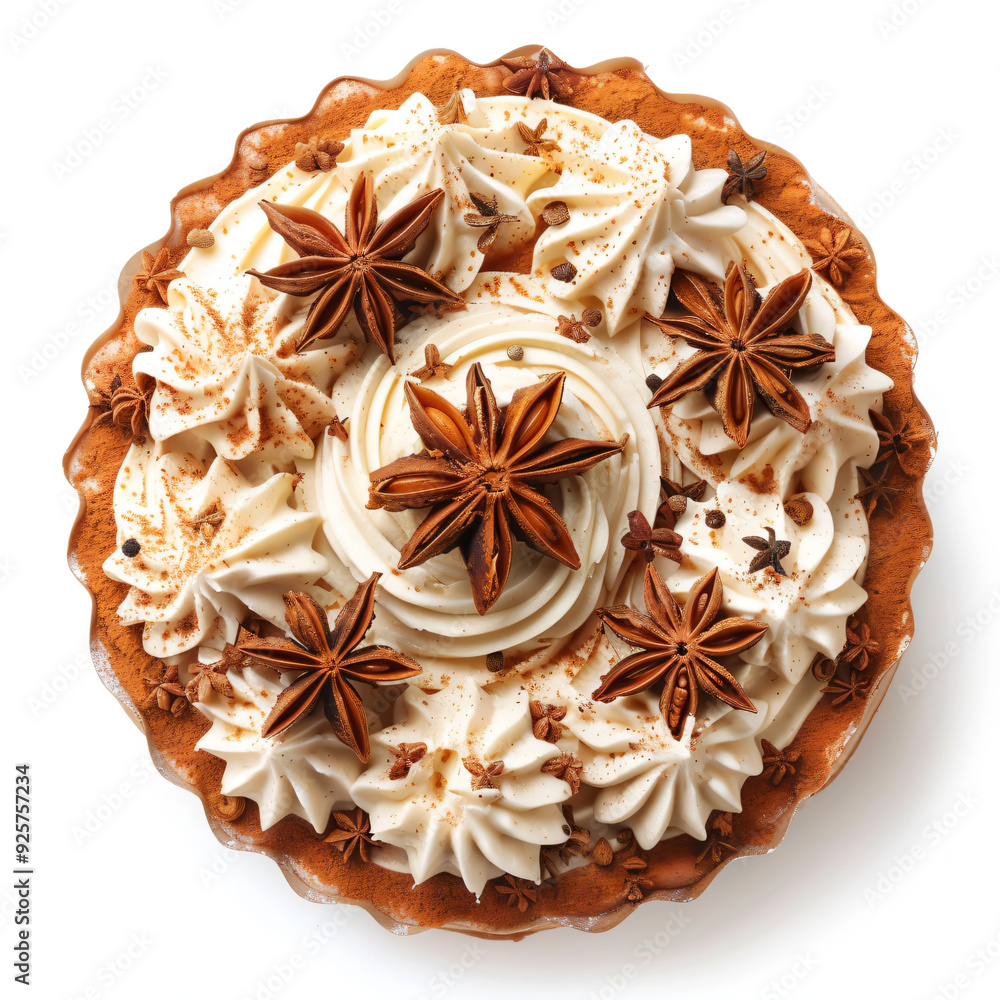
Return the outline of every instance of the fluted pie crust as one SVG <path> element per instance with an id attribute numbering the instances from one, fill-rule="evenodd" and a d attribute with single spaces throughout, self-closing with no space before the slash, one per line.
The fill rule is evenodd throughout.
<path id="1" fill-rule="evenodd" d="M 769 769 L 742 785 L 742 812 L 732 815 L 732 833 L 712 831 L 708 843 L 679 835 L 645 851 L 632 844 L 609 858 L 596 856 L 533 887 L 535 898 L 522 910 L 489 884 L 478 901 L 458 877 L 441 873 L 414 887 L 411 877 L 333 850 L 304 820 L 290 816 L 262 833 L 256 806 L 250 801 L 237 818 L 220 790 L 224 761 L 193 748 L 210 724 L 201 714 L 190 710 L 177 717 L 153 707 L 141 709 L 149 691 L 143 680 L 151 660 L 141 646 L 141 629 L 122 627 L 116 610 L 128 588 L 105 577 L 101 563 L 117 545 L 111 492 L 130 439 L 93 407 L 65 458 L 65 472 L 81 496 L 81 509 L 70 539 L 70 564 L 93 597 L 92 649 L 102 679 L 147 737 L 151 755 L 163 775 L 201 796 L 212 829 L 225 844 L 266 854 L 278 863 L 292 887 L 309 899 L 360 904 L 385 926 L 401 931 L 440 926 L 482 936 L 515 937 L 561 924 L 595 932 L 617 925 L 639 902 L 651 899 L 687 900 L 700 894 L 723 866 L 736 857 L 767 852 L 781 840 L 798 804 L 831 781 L 854 750 L 880 702 L 913 630 L 909 590 L 931 547 L 931 525 L 920 494 L 931 448 L 914 476 L 894 467 L 891 516 L 881 512 L 871 517 L 865 617 L 880 651 L 865 678 L 873 680 L 864 698 L 835 705 L 832 697 L 821 698 L 785 752 L 795 769 L 776 784 Z M 837 290 L 861 323 L 873 328 L 865 361 L 891 377 L 895 387 L 884 396 L 884 412 L 898 428 L 907 424 L 933 442 L 933 427 L 912 390 L 915 345 L 906 323 L 878 298 L 870 248 L 844 213 L 788 153 L 745 135 L 726 106 L 702 97 L 664 94 L 649 80 L 636 60 L 617 59 L 586 68 L 566 68 L 573 92 L 562 101 L 613 121 L 629 118 L 654 137 L 686 132 L 692 139 L 695 168 L 725 167 L 730 148 L 746 161 L 766 148 L 767 181 L 756 185 L 754 197 L 808 244 L 849 225 L 868 259 L 856 260 Z M 297 156 L 295 145 L 316 136 L 345 136 L 380 108 L 396 108 L 416 90 L 443 106 L 458 88 L 469 87 L 479 96 L 502 95 L 512 72 L 500 62 L 480 67 L 447 50 L 421 54 L 396 79 L 377 82 L 340 77 L 325 88 L 312 111 L 301 119 L 263 123 L 241 133 L 232 162 L 219 174 L 186 187 L 172 202 L 170 232 L 146 250 L 154 254 L 165 245 L 183 254 L 189 232 L 209 226 L 220 209 Z M 87 351 L 83 376 L 92 393 L 108 391 L 109 372 L 126 367 L 142 346 L 132 333 L 135 316 L 151 299 L 133 280 L 145 265 L 138 254 L 125 266 L 119 285 L 123 307 L 116 323 Z M 531 243 L 493 265 L 521 272 L 531 270 Z M 524 46 L 503 58 L 536 56 L 539 46 Z"/>

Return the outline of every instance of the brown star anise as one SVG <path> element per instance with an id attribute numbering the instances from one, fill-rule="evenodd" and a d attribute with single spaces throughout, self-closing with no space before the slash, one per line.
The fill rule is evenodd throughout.
<path id="1" fill-rule="evenodd" d="M 641 552 L 647 562 L 651 562 L 658 554 L 679 564 L 683 558 L 678 549 L 683 537 L 668 528 L 652 528 L 644 515 L 636 509 L 628 514 L 629 530 L 621 539 L 621 544 L 628 550 Z"/>
<path id="2" fill-rule="evenodd" d="M 538 156 L 541 151 L 556 151 L 560 149 L 556 141 L 543 137 L 547 128 L 547 118 L 542 118 L 536 127 L 532 130 L 524 121 L 517 121 L 516 127 L 520 137 L 526 144 L 525 155 Z"/>
<path id="3" fill-rule="evenodd" d="M 880 463 L 891 457 L 895 457 L 902 471 L 912 477 L 923 475 L 930 456 L 930 435 L 921 428 L 913 425 L 908 421 L 898 429 L 890 418 L 873 410 L 869 410 L 869 416 L 878 436 L 879 448 L 875 463 Z"/>
<path id="4" fill-rule="evenodd" d="M 813 259 L 813 270 L 820 272 L 826 271 L 831 284 L 839 288 L 852 273 L 855 261 L 862 259 L 867 255 L 860 247 L 846 247 L 853 230 L 849 227 L 843 227 L 834 235 L 828 227 L 824 226 L 820 231 L 818 239 L 803 239 L 803 243 Z"/>
<path id="5" fill-rule="evenodd" d="M 789 554 L 791 546 L 790 540 L 777 540 L 774 529 L 765 525 L 764 530 L 767 535 L 766 539 L 759 536 L 748 536 L 741 539 L 745 544 L 757 550 L 758 554 L 753 557 L 748 568 L 749 573 L 757 572 L 769 567 L 782 576 L 788 575 L 782 566 L 780 560 Z"/>
<path id="6" fill-rule="evenodd" d="M 372 838 L 370 830 L 370 818 L 358 806 L 352 813 L 334 812 L 333 817 L 337 827 L 324 838 L 324 842 L 332 844 L 342 852 L 345 862 L 349 861 L 355 849 L 363 862 L 368 862 L 371 848 L 381 846 L 381 842 Z"/>
<path id="7" fill-rule="evenodd" d="M 763 768 L 762 776 L 769 779 L 772 785 L 776 787 L 789 775 L 793 775 L 797 772 L 794 764 L 800 759 L 801 751 L 792 752 L 787 749 L 779 750 L 765 738 L 761 742 Z"/>
<path id="8" fill-rule="evenodd" d="M 394 510 L 431 508 L 429 513 L 400 552 L 399 569 L 407 569 L 461 544 L 477 610 L 484 615 L 504 590 L 511 563 L 513 537 L 520 539 L 538 551 L 575 570 L 581 563 L 566 525 L 551 502 L 539 490 L 543 486 L 584 472 L 622 450 L 623 444 L 573 438 L 549 444 L 543 441 L 560 408 L 566 373 L 553 373 L 533 386 L 518 388 L 507 407 L 498 407 L 489 381 L 478 363 L 471 368 L 467 379 L 467 407 L 464 414 L 444 398 L 420 385 L 408 382 L 405 388 L 412 422 L 428 450 L 418 455 L 404 457 L 372 472 L 368 508 Z"/>
<path id="9" fill-rule="evenodd" d="M 478 211 L 474 213 L 468 213 L 463 216 L 466 224 L 475 227 L 484 228 L 484 232 L 478 237 L 477 245 L 479 251 L 485 253 L 495 240 L 501 225 L 517 221 L 517 216 L 508 214 L 500 213 L 496 196 L 489 196 L 476 192 L 469 191 L 469 196 Z"/>
<path id="10" fill-rule="evenodd" d="M 143 267 L 134 277 L 133 281 L 150 293 L 155 291 L 163 302 L 167 303 L 167 289 L 170 282 L 175 279 L 185 277 L 184 272 L 169 266 L 170 250 L 164 246 L 159 249 L 155 256 L 146 250 L 142 250 Z"/>
<path id="11" fill-rule="evenodd" d="M 865 682 L 863 674 L 857 670 L 852 670 L 849 680 L 834 678 L 828 686 L 822 689 L 823 693 L 832 694 L 832 703 L 836 708 L 847 702 L 863 699 L 867 696 L 869 684 Z"/>
<path id="12" fill-rule="evenodd" d="M 559 740 L 562 734 L 563 726 L 559 723 L 566 717 L 567 707 L 563 705 L 544 704 L 536 699 L 529 702 L 529 708 L 532 721 L 532 731 L 535 739 L 555 743 Z"/>
<path id="13" fill-rule="evenodd" d="M 893 514 L 892 496 L 900 492 L 898 488 L 888 486 L 886 482 L 886 473 L 885 469 L 874 476 L 871 471 L 859 467 L 857 471 L 861 482 L 861 487 L 854 496 L 861 502 L 867 517 L 871 518 L 879 507 L 879 503 L 884 501 L 889 514 Z"/>
<path id="14" fill-rule="evenodd" d="M 428 224 L 431 214 L 445 193 L 439 188 L 421 196 L 380 224 L 372 175 L 362 171 L 352 188 L 347 201 L 344 233 L 320 213 L 301 206 L 259 202 L 272 228 L 299 257 L 262 273 L 253 268 L 248 271 L 269 288 L 298 297 L 320 292 L 311 305 L 296 349 L 301 351 L 315 341 L 334 335 L 352 309 L 367 341 L 377 346 L 394 363 L 395 318 L 392 301 L 429 303 L 439 299 L 458 304 L 460 297 L 417 266 L 402 262 Z"/>
<path id="15" fill-rule="evenodd" d="M 724 857 L 726 853 L 736 852 L 736 847 L 724 839 L 732 834 L 732 813 L 716 813 L 710 821 L 709 829 L 704 848 L 698 855 L 696 859 L 697 863 L 701 863 L 706 857 L 710 857 L 713 862 L 720 862 Z"/>
<path id="16" fill-rule="evenodd" d="M 407 776 L 412 765 L 420 760 L 426 755 L 427 746 L 424 742 L 409 743 L 401 742 L 398 746 L 389 747 L 395 758 L 389 772 L 389 780 L 396 780 Z"/>
<path id="17" fill-rule="evenodd" d="M 583 764 L 575 755 L 569 752 L 563 752 L 542 764 L 541 769 L 542 773 L 550 774 L 566 782 L 569 786 L 573 795 L 577 793 L 580 787 Z"/>
<path id="18" fill-rule="evenodd" d="M 142 707 L 149 708 L 154 704 L 163 711 L 169 711 L 175 718 L 188 706 L 184 688 L 179 682 L 179 671 L 176 665 L 167 667 L 161 661 L 152 661 L 142 681 L 150 691 Z"/>
<path id="19" fill-rule="evenodd" d="M 599 325 L 602 317 L 600 311 L 592 308 L 584 310 L 579 321 L 573 313 L 569 317 L 562 315 L 558 315 L 556 331 L 559 335 L 563 336 L 577 343 L 586 343 L 591 337 L 588 327 L 592 328 Z"/>
<path id="20" fill-rule="evenodd" d="M 507 885 L 496 883 L 495 888 L 499 895 L 506 897 L 506 904 L 510 906 L 516 904 L 518 911 L 522 913 L 526 912 L 537 899 L 537 890 L 534 885 L 527 880 L 507 874 L 504 877 Z"/>
<path id="21" fill-rule="evenodd" d="M 487 789 L 499 789 L 496 780 L 504 773 L 504 761 L 495 761 L 485 765 L 472 756 L 462 758 L 462 764 L 472 777 L 472 789 L 476 791 Z"/>
<path id="22" fill-rule="evenodd" d="M 687 485 L 682 485 L 661 476 L 660 480 L 661 488 L 661 499 L 654 522 L 654 527 L 671 529 L 675 527 L 678 514 L 683 512 L 689 500 L 701 502 L 708 484 L 703 478 Z"/>
<path id="23" fill-rule="evenodd" d="M 336 140 L 322 139 L 314 135 L 305 143 L 297 142 L 295 146 L 295 163 L 301 170 L 309 172 L 316 171 L 326 171 L 335 166 L 336 158 L 344 149 L 344 144 Z"/>
<path id="24" fill-rule="evenodd" d="M 769 626 L 760 621 L 738 618 L 719 618 L 724 589 L 715 567 L 695 585 L 682 610 L 652 565 L 647 563 L 644 586 L 647 615 L 622 605 L 598 610 L 598 615 L 611 630 L 628 644 L 642 649 L 624 658 L 606 674 L 592 698 L 604 702 L 642 691 L 662 682 L 660 708 L 671 734 L 679 740 L 687 716 L 696 714 L 700 688 L 735 708 L 756 713 L 756 709 L 734 677 L 714 658 L 744 651 L 756 643 Z"/>
<path id="25" fill-rule="evenodd" d="M 864 671 L 868 668 L 871 656 L 879 651 L 879 643 L 871 636 L 871 632 L 867 623 L 853 619 L 848 622 L 846 629 L 846 644 L 838 659 L 842 662 L 851 664 L 853 668 L 859 671 Z"/>
<path id="26" fill-rule="evenodd" d="M 244 664 L 249 658 L 236 647 L 227 643 L 219 660 L 212 663 L 196 663 L 188 668 L 193 676 L 185 687 L 185 694 L 191 703 L 203 701 L 214 691 L 230 699 L 235 697 L 235 692 L 227 676 L 232 662 Z"/>
<path id="27" fill-rule="evenodd" d="M 281 692 L 261 731 L 264 738 L 278 734 L 312 711 L 320 701 L 336 736 L 365 763 L 369 756 L 369 737 L 366 713 L 360 698 L 349 682 L 349 677 L 372 684 L 378 681 L 397 682 L 420 673 L 421 668 L 412 660 L 388 647 L 375 645 L 358 648 L 373 620 L 375 587 L 381 574 L 373 573 L 357 590 L 338 615 L 331 631 L 325 611 L 308 595 L 291 592 L 284 594 L 287 625 L 295 640 L 247 635 L 238 641 L 239 649 L 278 671 L 301 671 L 300 676 Z"/>
<path id="28" fill-rule="evenodd" d="M 767 168 L 764 163 L 766 155 L 766 150 L 762 150 L 755 154 L 744 164 L 735 150 L 729 149 L 727 159 L 729 175 L 723 187 L 722 196 L 722 201 L 726 203 L 733 194 L 738 193 L 749 201 L 754 195 L 753 181 L 765 179 L 767 172 Z"/>
<path id="29" fill-rule="evenodd" d="M 835 359 L 834 347 L 818 334 L 799 334 L 787 329 L 805 301 L 813 277 L 806 269 L 778 283 L 763 300 L 744 264 L 733 264 L 727 274 L 721 306 L 716 287 L 697 276 L 680 270 L 673 275 L 672 290 L 689 315 L 677 319 L 646 317 L 670 336 L 679 336 L 700 350 L 681 364 L 659 386 L 648 406 L 667 406 L 696 389 L 710 389 L 712 404 L 721 417 L 725 433 L 742 448 L 747 443 L 756 394 L 773 413 L 804 434 L 811 424 L 809 406 L 787 376 L 786 370 L 810 367 Z"/>
<path id="30" fill-rule="evenodd" d="M 424 348 L 425 365 L 411 372 L 412 376 L 422 381 L 427 379 L 446 374 L 453 366 L 441 361 L 439 350 L 436 345 L 428 343 Z"/>
<path id="31" fill-rule="evenodd" d="M 129 431 L 135 444 L 145 444 L 151 400 L 156 387 L 156 379 L 139 372 L 135 377 L 135 385 L 125 385 L 120 376 L 116 375 L 110 385 L 110 394 L 105 396 L 102 401 L 108 409 L 98 417 L 95 423 L 108 421 Z"/>
<path id="32" fill-rule="evenodd" d="M 536 56 L 522 56 L 505 58 L 500 60 L 503 65 L 515 72 L 504 81 L 504 86 L 509 92 L 524 94 L 529 100 L 538 94 L 545 99 L 569 97 L 573 92 L 572 86 L 560 75 L 567 68 L 565 63 L 556 57 L 546 48 L 542 48 Z"/>

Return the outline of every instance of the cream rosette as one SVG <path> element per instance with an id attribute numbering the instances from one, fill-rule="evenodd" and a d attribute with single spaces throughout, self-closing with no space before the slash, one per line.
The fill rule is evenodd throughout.
<path id="1" fill-rule="evenodd" d="M 141 309 L 135 320 L 136 338 L 153 349 L 136 354 L 132 370 L 156 378 L 157 385 L 150 404 L 149 426 L 152 437 L 178 451 L 191 450 L 193 440 L 205 440 L 223 458 L 238 460 L 253 455 L 275 460 L 312 457 L 313 439 L 333 416 L 329 393 L 336 377 L 357 358 L 354 343 L 296 352 L 295 343 L 301 331 L 302 316 L 291 317 L 287 297 L 272 297 L 248 277 L 236 277 L 216 290 L 181 277 L 170 284 L 169 307 Z"/>
<path id="2" fill-rule="evenodd" d="M 115 484 L 115 515 L 118 547 L 102 565 L 106 576 L 131 586 L 118 611 L 124 625 L 143 624 L 143 648 L 154 657 L 170 657 L 203 645 L 218 649 L 235 640 L 240 622 L 252 612 L 274 621 L 284 620 L 282 593 L 315 583 L 327 569 L 327 562 L 312 546 L 319 518 L 291 508 L 295 480 L 291 474 L 276 474 L 253 486 L 233 464 L 219 457 L 210 462 L 189 455 L 133 445 L 125 458 Z"/>
<path id="3" fill-rule="evenodd" d="M 382 573 L 375 641 L 410 650 L 425 667 L 424 679 L 450 675 L 457 669 L 485 671 L 485 655 L 498 650 L 540 661 L 583 624 L 596 608 L 614 600 L 627 571 L 626 552 L 618 541 L 627 530 L 628 511 L 654 508 L 659 494 L 660 449 L 655 414 L 647 409 L 648 390 L 618 354 L 594 341 L 582 345 L 555 334 L 553 316 L 509 307 L 472 305 L 467 311 L 416 321 L 403 331 L 399 363 L 393 369 L 383 357 L 339 380 L 334 397 L 339 412 L 350 416 L 348 441 L 327 435 L 313 463 L 301 463 L 307 507 L 321 514 L 332 559 L 327 581 L 341 593 L 372 572 Z M 424 447 L 411 422 L 404 392 L 407 373 L 422 363 L 424 346 L 433 342 L 450 370 L 426 382 L 429 387 L 462 408 L 465 402 L 465 377 L 472 364 L 481 363 L 502 407 L 516 390 L 558 370 L 567 373 L 561 408 L 551 431 L 556 439 L 575 437 L 626 442 L 623 453 L 554 487 L 551 498 L 568 527 L 582 566 L 574 571 L 517 543 L 508 584 L 487 615 L 477 614 L 464 561 L 456 549 L 404 571 L 396 569 L 400 553 L 424 512 L 368 510 L 370 473 L 399 457 L 420 452 Z"/>
<path id="4" fill-rule="evenodd" d="M 727 436 L 721 420 L 704 393 L 691 393 L 672 407 L 667 421 L 674 447 L 684 464 L 713 484 L 723 479 L 771 483 L 784 500 L 799 492 L 813 492 L 842 511 L 848 498 L 858 491 L 857 466 L 870 467 L 877 453 L 877 436 L 867 415 L 869 409 L 880 409 L 882 396 L 892 385 L 891 379 L 864 363 L 872 328 L 860 324 L 832 287 L 815 273 L 808 296 L 792 327 L 799 333 L 818 334 L 835 346 L 836 360 L 793 375 L 793 382 L 808 404 L 813 425 L 803 434 L 757 402 L 747 444 L 742 450 Z M 811 265 L 811 258 L 799 239 L 782 222 L 753 201 L 747 207 L 748 225 L 730 241 L 730 252 L 733 260 L 745 260 L 763 297 L 777 283 Z M 659 360 L 652 369 L 663 378 L 697 350 L 680 338 L 666 338 L 651 323 L 643 323 L 644 355 Z"/>
<path id="5" fill-rule="evenodd" d="M 372 735 L 370 765 L 351 787 L 352 798 L 369 813 L 373 837 L 404 850 L 415 884 L 441 871 L 460 875 L 469 890 L 479 895 L 489 879 L 507 873 L 537 882 L 540 877 L 539 853 L 541 845 L 559 844 L 567 838 L 560 804 L 570 796 L 570 785 L 540 769 L 545 762 L 558 754 L 557 747 L 533 737 L 527 694 L 519 689 L 488 693 L 467 679 L 430 694 L 410 685 L 395 704 L 395 724 Z M 427 752 L 401 778 L 388 775 L 397 756 L 392 750 L 403 744 L 424 743 Z M 477 766 L 499 772 L 487 781 L 476 778 Z"/>
<path id="6" fill-rule="evenodd" d="M 592 807 L 595 820 L 614 828 L 629 827 L 642 848 L 650 849 L 667 834 L 687 833 L 698 839 L 705 838 L 705 824 L 712 810 L 741 811 L 740 790 L 747 777 L 761 772 L 761 758 L 755 737 L 767 712 L 767 703 L 756 701 L 757 714 L 736 710 L 717 702 L 705 705 L 697 722 L 689 716 L 681 740 L 674 740 L 665 723 L 655 693 L 644 693 L 605 704 L 580 698 L 569 706 L 563 723 L 576 740 L 575 752 L 583 764 L 581 780 L 595 790 Z"/>
<path id="7" fill-rule="evenodd" d="M 246 666 L 241 675 L 231 672 L 228 676 L 236 697 L 229 699 L 215 691 L 194 706 L 213 723 L 195 746 L 226 762 L 220 789 L 224 795 L 248 797 L 258 805 L 262 830 L 266 830 L 286 816 L 298 816 L 308 821 L 318 833 L 324 832 L 333 809 L 351 805 L 350 786 L 364 768 L 355 754 L 335 736 L 323 712 L 318 710 L 277 735 L 265 738 L 260 733 L 284 686 L 270 675 Z"/>

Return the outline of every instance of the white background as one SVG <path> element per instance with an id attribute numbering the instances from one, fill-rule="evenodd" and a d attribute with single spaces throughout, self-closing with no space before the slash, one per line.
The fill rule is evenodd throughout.
<path id="1" fill-rule="evenodd" d="M 0 879 L 0 993 L 38 998 L 309 998 L 329 995 L 421 997 L 672 998 L 994 998 L 1000 994 L 1000 814 L 995 773 L 1000 589 L 996 567 L 995 381 L 998 350 L 996 7 L 992 2 L 856 2 L 512 0 L 480 6 L 407 0 L 362 2 L 6 0 L 0 13 L 0 92 L 4 119 L 0 169 L 0 326 L 8 362 L 0 367 L 5 452 L 0 571 L 5 644 L 2 775 L 12 789 L 15 761 L 32 763 L 34 806 L 33 984 L 12 987 L 12 878 Z M 143 739 L 86 662 L 90 601 L 65 567 L 64 551 L 76 504 L 59 464 L 87 404 L 77 376 L 84 349 L 116 316 L 115 281 L 126 259 L 165 232 L 174 191 L 227 165 L 237 132 L 258 120 L 302 114 L 335 75 L 391 78 L 418 52 L 438 45 L 484 62 L 526 43 L 546 43 L 574 66 L 628 54 L 667 92 L 707 94 L 728 103 L 750 133 L 790 149 L 856 220 L 875 246 L 882 297 L 910 321 L 922 344 L 917 386 L 940 431 L 940 451 L 927 483 L 937 549 L 913 590 L 917 637 L 861 747 L 835 784 L 804 806 L 774 855 L 732 863 L 694 904 L 646 904 L 615 930 L 596 937 L 559 929 L 515 943 L 486 943 L 439 931 L 395 939 L 360 910 L 307 903 L 290 890 L 270 860 L 227 852 L 209 832 L 198 800 L 152 773 Z M 0 872 L 13 868 L 13 833 L 0 837 Z M 103 117 L 114 125 L 88 153 L 85 139 Z"/>

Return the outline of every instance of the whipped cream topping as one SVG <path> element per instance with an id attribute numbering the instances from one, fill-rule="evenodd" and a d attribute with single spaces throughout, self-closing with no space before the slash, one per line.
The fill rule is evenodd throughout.
<path id="1" fill-rule="evenodd" d="M 208 442 L 219 456 L 236 460 L 252 455 L 281 460 L 312 457 L 314 438 L 334 415 L 329 393 L 337 376 L 357 358 L 353 344 L 295 352 L 295 342 L 301 331 L 302 316 L 288 316 L 287 300 L 266 297 L 250 277 L 237 277 L 218 293 L 182 277 L 170 285 L 170 309 L 148 308 L 139 311 L 135 321 L 136 338 L 153 349 L 136 355 L 132 369 L 157 379 L 148 417 L 152 438 L 170 444 L 172 450 L 191 450 L 196 442 Z"/>
<path id="2" fill-rule="evenodd" d="M 527 696 L 521 690 L 488 693 L 471 681 L 460 681 L 430 695 L 411 685 L 396 702 L 395 724 L 373 735 L 370 765 L 350 789 L 354 800 L 369 812 L 373 836 L 405 851 L 416 884 L 441 871 L 461 875 L 469 890 L 479 895 L 488 879 L 507 873 L 534 881 L 540 880 L 539 845 L 563 843 L 567 835 L 560 804 L 571 795 L 567 782 L 541 770 L 542 764 L 559 753 L 553 745 L 533 737 Z M 388 774 L 397 756 L 391 751 L 401 743 L 424 743 L 428 749 L 404 777 L 393 779 Z M 499 774 L 488 783 L 478 782 L 468 762 L 486 767 L 503 763 Z"/>
<path id="3" fill-rule="evenodd" d="M 373 634 L 381 642 L 412 650 L 426 668 L 418 683 L 440 683 L 430 671 L 440 662 L 442 671 L 485 669 L 485 656 L 496 650 L 541 660 L 557 640 L 572 634 L 597 607 L 614 599 L 626 570 L 626 551 L 618 544 L 631 509 L 654 507 L 659 491 L 660 450 L 656 427 L 659 417 L 644 406 L 648 392 L 631 367 L 596 341 L 581 345 L 556 334 L 552 315 L 508 307 L 471 305 L 464 313 L 418 320 L 405 329 L 395 368 L 382 358 L 345 376 L 334 391 L 340 412 L 350 415 L 348 442 L 327 435 L 314 463 L 301 463 L 307 504 L 321 515 L 332 554 L 328 582 L 345 593 L 351 580 L 381 571 L 380 612 Z M 557 436 L 627 440 L 623 454 L 600 464 L 585 475 L 563 481 L 553 501 L 567 524 L 583 566 L 577 572 L 555 563 L 524 546 L 516 546 L 510 579 L 498 602 L 485 617 L 476 613 L 461 552 L 452 551 L 405 571 L 396 570 L 400 550 L 418 523 L 422 512 L 392 513 L 366 509 L 370 472 L 401 456 L 419 452 L 424 447 L 413 427 L 403 391 L 407 372 L 422 363 L 424 345 L 434 343 L 451 370 L 425 383 L 460 407 L 465 403 L 465 377 L 472 364 L 481 362 L 502 407 L 516 389 L 559 369 L 567 373 L 566 388 L 553 432 Z M 523 354 L 516 362 L 507 353 L 514 344 Z"/>
<path id="4" fill-rule="evenodd" d="M 846 619 L 862 602 L 868 524 L 856 499 L 859 469 L 872 463 L 878 442 L 867 415 L 892 383 L 864 362 L 871 333 L 818 274 L 795 326 L 832 342 L 836 360 L 793 377 L 813 417 L 806 435 L 757 406 L 747 446 L 738 450 L 703 393 L 692 393 L 665 413 L 648 409 L 647 375 L 665 376 L 695 350 L 641 318 L 666 310 L 672 272 L 679 266 L 721 283 L 730 262 L 745 261 L 762 292 L 812 263 L 801 240 L 756 202 L 722 205 L 723 170 L 694 170 L 688 137 L 651 138 L 628 120 L 614 124 L 575 108 L 512 96 L 476 99 L 465 92 L 461 120 L 443 123 L 428 98 L 415 93 L 397 110 L 378 111 L 347 137 L 335 169 L 308 173 L 290 163 L 222 210 L 211 227 L 216 244 L 189 252 L 168 292 L 168 308 L 142 310 L 135 331 L 154 350 L 138 354 L 134 368 L 159 380 L 149 421 L 155 448 L 129 452 L 114 493 L 119 542 L 140 541 L 139 557 L 110 556 L 108 574 L 133 586 L 120 611 L 125 622 L 144 622 L 146 650 L 163 657 L 230 640 L 247 608 L 283 628 L 282 592 L 320 584 L 328 602 L 349 597 L 359 580 L 382 573 L 371 640 L 405 651 L 425 668 L 391 709 L 384 698 L 370 714 L 372 755 L 367 767 L 316 746 L 332 734 L 320 712 L 289 730 L 280 752 L 259 739 L 259 727 L 286 676 L 249 694 L 241 685 L 225 731 L 218 696 L 201 710 L 220 714 L 199 747 L 228 758 L 223 792 L 254 797 L 268 823 L 287 813 L 307 817 L 319 831 L 334 801 L 354 801 L 370 813 L 373 834 L 388 846 L 378 863 L 405 864 L 416 881 L 452 871 L 475 893 L 501 872 L 537 880 L 540 847 L 565 839 L 561 803 L 570 799 L 570 786 L 540 768 L 563 751 L 580 758 L 582 789 L 571 797 L 576 820 L 610 835 L 628 826 L 643 848 L 682 832 L 701 838 L 711 810 L 737 811 L 744 779 L 761 771 L 760 739 L 786 746 L 821 695 L 808 667 L 816 653 L 835 657 L 843 645 Z M 369 472 L 424 448 L 410 420 L 403 388 L 432 344 L 448 369 L 423 382 L 462 408 L 469 366 L 481 363 L 502 407 L 517 389 L 558 370 L 568 374 L 554 434 L 627 442 L 621 455 L 553 488 L 550 497 L 568 526 L 582 564 L 575 573 L 518 543 L 507 588 L 486 616 L 476 614 L 462 556 L 455 550 L 399 572 L 398 555 L 423 513 L 367 510 Z M 298 355 L 292 348 L 311 300 L 272 294 L 245 278 L 246 269 L 267 270 L 294 257 L 257 205 L 261 199 L 316 209 L 342 228 L 348 191 L 362 171 L 372 173 L 382 220 L 434 187 L 446 193 L 407 259 L 463 294 L 466 310 L 415 318 L 396 332 L 396 367 L 366 345 L 352 315 L 333 337 Z M 758 711 L 738 711 L 707 696 L 677 741 L 667 731 L 653 691 L 601 705 L 590 698 L 603 676 L 630 648 L 602 633 L 594 609 L 620 603 L 642 609 L 642 563 L 620 545 L 632 509 L 654 519 L 661 477 L 709 482 L 705 497 L 677 516 L 683 564 L 657 557 L 656 568 L 681 602 L 710 568 L 720 569 L 726 614 L 757 618 L 770 626 L 761 641 L 727 663 Z M 756 551 L 741 540 L 770 529 L 791 544 L 782 575 L 748 570 Z M 497 211 L 509 216 L 486 257 L 464 215 L 478 210 L 470 194 L 497 199 Z M 533 738 L 529 701 L 567 707 L 558 744 Z M 588 308 L 601 314 L 585 344 L 557 333 L 561 316 L 579 320 Z M 402 742 L 429 748 L 404 777 L 389 777 Z M 464 760 L 504 766 L 493 787 L 478 787 Z M 529 274 L 484 269 L 485 261 L 511 260 L 531 245 Z M 786 516 L 783 504 L 796 496 L 809 500 L 814 514 L 802 527 Z M 347 441 L 315 431 L 334 414 L 347 423 Z M 545 119 L 544 141 L 532 156 L 517 124 L 536 130 Z M 546 226 L 541 215 L 556 200 L 568 206 L 568 221 Z M 217 506 L 226 516 L 207 535 L 197 519 Z M 504 672 L 490 674 L 486 656 L 503 652 Z M 723 510 L 725 526 L 707 528 L 707 511 Z M 568 262 L 576 272 L 558 281 L 551 269 Z M 313 773 L 291 765 L 300 752 Z"/>
<path id="5" fill-rule="evenodd" d="M 283 621 L 282 593 L 313 583 L 327 568 L 326 560 L 311 546 L 319 518 L 290 508 L 295 477 L 278 473 L 255 487 L 231 463 L 217 456 L 211 463 L 188 454 L 161 451 L 158 447 L 132 445 L 116 479 L 114 504 L 118 546 L 102 566 L 108 577 L 131 586 L 118 611 L 124 625 L 143 623 L 143 647 L 152 657 L 170 657 L 203 645 L 219 649 L 236 638 L 239 624 L 252 612 L 274 621 Z M 139 544 L 137 555 L 127 555 L 129 541 Z"/>
<path id="6" fill-rule="evenodd" d="M 208 698 L 194 705 L 213 724 L 195 746 L 226 762 L 221 785 L 222 794 L 253 799 L 259 808 L 261 827 L 264 831 L 286 816 L 298 816 L 308 821 L 319 834 L 327 827 L 332 810 L 351 805 L 350 786 L 363 768 L 356 755 L 335 736 L 322 710 L 278 734 L 264 739 L 260 732 L 285 684 L 271 675 L 246 667 L 241 675 L 228 675 L 236 696 L 231 700 L 213 691 Z"/>
<path id="7" fill-rule="evenodd" d="M 575 740 L 575 752 L 583 764 L 581 781 L 597 789 L 592 808 L 596 821 L 615 827 L 629 826 L 641 848 L 652 848 L 669 831 L 705 838 L 705 822 L 712 810 L 740 811 L 740 789 L 746 777 L 759 773 L 763 764 L 755 737 L 767 712 L 767 704 L 756 700 L 757 715 L 730 710 L 719 703 L 711 704 L 695 733 L 695 719 L 690 716 L 681 740 L 673 740 L 660 711 L 657 696 L 646 692 L 607 704 L 582 699 L 572 704 L 563 722 Z"/>

